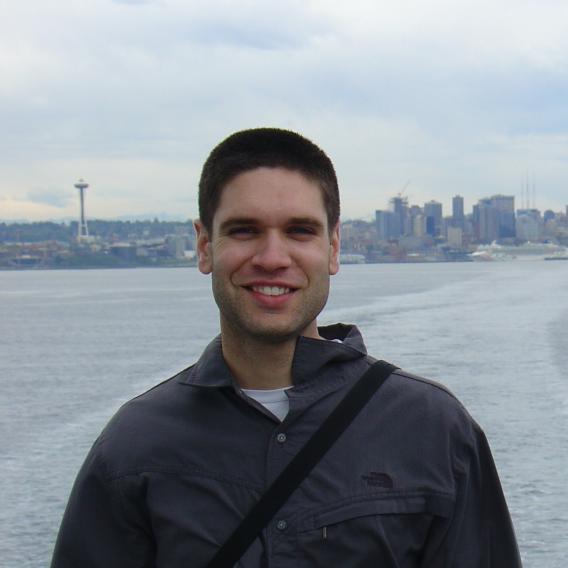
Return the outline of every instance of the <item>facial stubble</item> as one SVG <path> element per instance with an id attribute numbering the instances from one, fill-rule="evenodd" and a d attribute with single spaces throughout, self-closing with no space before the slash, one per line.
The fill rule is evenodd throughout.
<path id="1" fill-rule="evenodd" d="M 227 288 L 232 284 L 227 284 L 224 278 L 212 271 L 212 288 L 214 297 L 220 311 L 222 333 L 229 333 L 236 339 L 243 342 L 252 341 L 273 345 L 294 340 L 304 332 L 322 311 L 328 299 L 330 278 L 329 274 L 321 275 L 307 287 L 293 293 L 304 295 L 300 304 L 296 306 L 295 311 L 285 322 L 278 321 L 283 315 L 278 309 L 273 312 L 253 307 L 248 311 L 246 297 L 240 302 L 237 294 L 231 294 Z M 242 294 L 250 293 L 243 289 Z M 276 320 L 271 324 L 270 318 Z"/>

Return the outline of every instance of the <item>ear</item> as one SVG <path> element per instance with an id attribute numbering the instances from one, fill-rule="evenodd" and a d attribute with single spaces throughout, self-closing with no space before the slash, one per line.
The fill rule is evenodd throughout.
<path id="1" fill-rule="evenodd" d="M 338 221 L 336 225 L 331 234 L 330 243 L 329 270 L 329 275 L 335 275 L 339 271 L 340 237 L 340 222 Z"/>
<path id="2" fill-rule="evenodd" d="M 198 269 L 204 274 L 210 274 L 212 271 L 211 244 L 209 233 L 203 224 L 198 218 L 194 222 L 194 227 L 196 235 L 196 248 L 198 256 Z"/>

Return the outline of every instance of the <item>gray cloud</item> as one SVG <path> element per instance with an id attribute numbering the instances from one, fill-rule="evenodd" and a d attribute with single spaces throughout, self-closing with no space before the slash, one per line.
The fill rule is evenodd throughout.
<path id="1" fill-rule="evenodd" d="M 383 206 L 389 191 L 395 191 L 410 177 L 415 198 L 445 198 L 458 191 L 475 198 L 493 190 L 517 191 L 518 171 L 535 170 L 557 208 L 565 201 L 566 172 L 563 164 L 568 134 L 568 41 L 564 29 L 568 8 L 557 2 L 504 1 L 498 5 L 464 0 L 462 8 L 446 0 L 425 3 L 401 0 L 401 5 L 363 0 L 354 6 L 329 0 L 236 3 L 226 0 L 195 3 L 182 0 L 147 2 L 137 10 L 116 3 L 54 1 L 38 2 L 32 13 L 13 3 L 0 26 L 0 123 L 0 193 L 26 198 L 29 188 L 44 182 L 56 187 L 80 174 L 99 181 L 89 206 L 96 207 L 98 194 L 118 215 L 138 206 L 151 211 L 155 186 L 167 187 L 172 206 L 194 189 L 201 163 L 210 148 L 231 130 L 259 124 L 279 125 L 303 131 L 328 149 L 347 188 L 343 209 L 351 215 Z"/>
<path id="2" fill-rule="evenodd" d="M 142 5 L 155 4 L 159 0 L 112 0 L 112 3 L 122 5 L 133 5 L 131 6 Z"/>
<path id="3" fill-rule="evenodd" d="M 51 188 L 49 189 L 41 189 L 37 188 L 28 191 L 25 198 L 32 203 L 49 205 L 49 206 L 63 209 L 70 205 L 74 200 L 74 196 L 68 190 Z"/>

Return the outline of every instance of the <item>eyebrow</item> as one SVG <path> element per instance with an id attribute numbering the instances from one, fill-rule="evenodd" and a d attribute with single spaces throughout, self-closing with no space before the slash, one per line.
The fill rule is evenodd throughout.
<path id="1" fill-rule="evenodd" d="M 221 223 L 219 228 L 220 232 L 225 232 L 231 228 L 235 226 L 246 225 L 255 225 L 259 222 L 254 218 L 240 217 L 235 218 L 230 218 L 226 220 Z"/>
<path id="2" fill-rule="evenodd" d="M 324 224 L 319 220 L 315 218 L 311 217 L 294 217 L 289 220 L 289 225 L 307 225 L 312 227 L 315 229 L 324 230 Z"/>

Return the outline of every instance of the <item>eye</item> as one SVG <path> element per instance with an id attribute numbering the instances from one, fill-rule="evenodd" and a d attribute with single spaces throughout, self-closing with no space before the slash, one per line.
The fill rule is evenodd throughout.
<path id="1" fill-rule="evenodd" d="M 289 234 L 301 236 L 308 236 L 316 234 L 316 232 L 314 228 L 309 226 L 305 226 L 300 225 L 296 226 L 293 226 L 289 227 L 288 232 Z"/>

